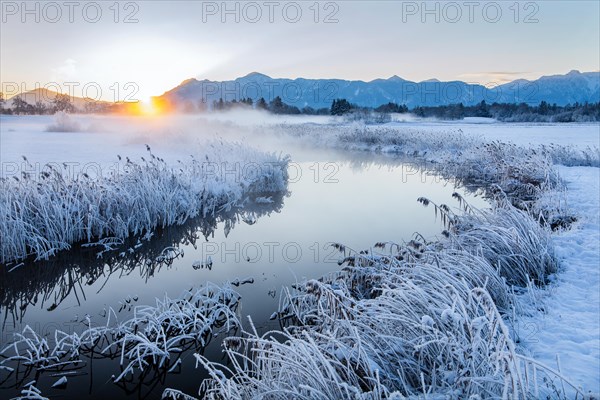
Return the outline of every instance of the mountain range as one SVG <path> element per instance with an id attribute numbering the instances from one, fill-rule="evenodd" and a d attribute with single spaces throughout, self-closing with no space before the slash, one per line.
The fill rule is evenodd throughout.
<path id="1" fill-rule="evenodd" d="M 48 107 L 52 106 L 54 99 L 61 93 L 44 88 L 37 88 L 32 90 L 20 93 L 9 98 L 6 101 L 5 107 L 10 108 L 14 107 L 14 99 L 18 96 L 29 104 L 34 105 L 39 102 Z M 90 103 L 103 104 L 109 104 L 109 102 L 96 100 L 86 99 L 75 96 L 70 96 L 69 99 L 74 107 L 80 110 L 84 110 L 86 105 Z"/>
<path id="2" fill-rule="evenodd" d="M 214 101 L 240 99 L 250 97 L 255 101 L 262 97 L 268 102 L 279 95 L 284 103 L 301 108 L 306 107 L 318 108 L 329 107 L 334 99 L 343 98 L 358 106 L 375 107 L 389 102 L 406 105 L 410 108 L 418 106 L 435 106 L 460 103 L 467 105 L 475 105 L 483 100 L 487 102 L 539 104 L 542 100 L 552 104 L 562 105 L 600 101 L 600 72 L 581 72 L 574 70 L 564 75 L 543 76 L 533 81 L 520 79 L 491 88 L 482 85 L 456 81 L 443 82 L 435 79 L 419 82 L 409 81 L 396 76 L 385 79 L 376 79 L 368 82 L 336 79 L 296 79 L 274 78 L 255 72 L 231 81 L 217 81 L 189 79 L 156 98 L 180 109 L 196 109 L 206 107 Z"/>
<path id="3" fill-rule="evenodd" d="M 376 107 L 390 102 L 405 105 L 411 109 L 418 106 L 436 106 L 461 103 L 466 106 L 478 105 L 483 99 L 487 103 L 526 103 L 530 105 L 536 105 L 543 101 L 561 106 L 577 103 L 593 103 L 600 102 L 600 72 L 581 72 L 574 70 L 564 75 L 543 76 L 533 81 L 520 79 L 491 88 L 482 85 L 456 81 L 443 82 L 435 79 L 418 82 L 409 81 L 396 76 L 385 79 L 376 79 L 368 82 L 336 79 L 296 79 L 274 78 L 255 72 L 230 81 L 218 81 L 187 79 L 174 88 L 152 99 L 161 103 L 169 105 L 171 109 L 183 111 L 196 111 L 211 107 L 212 103 L 221 99 L 230 101 L 234 99 L 251 98 L 255 102 L 262 97 L 269 102 L 279 95 L 284 103 L 300 108 L 309 107 L 316 109 L 330 107 L 333 100 L 343 98 L 356 105 L 366 107 Z M 31 105 L 38 100 L 48 106 L 58 93 L 45 89 L 36 89 L 19 95 Z M 78 109 L 83 110 L 90 100 L 71 96 L 71 103 Z M 5 107 L 12 107 L 14 96 L 6 101 Z M 100 105 L 111 103 L 102 101 L 93 101 Z"/>

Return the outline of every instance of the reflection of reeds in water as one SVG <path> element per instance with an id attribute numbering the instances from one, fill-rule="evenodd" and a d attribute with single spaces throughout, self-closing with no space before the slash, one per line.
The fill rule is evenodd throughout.
<path id="1" fill-rule="evenodd" d="M 152 277 L 162 268 L 168 267 L 179 254 L 178 247 L 190 245 L 196 247 L 196 242 L 212 236 L 220 224 L 227 234 L 241 221 L 250 219 L 255 220 L 272 212 L 279 212 L 283 206 L 283 200 L 288 192 L 268 193 L 273 201 L 256 203 L 251 199 L 244 201 L 244 206 L 231 208 L 203 218 L 199 217 L 188 220 L 184 225 L 175 225 L 155 230 L 154 234 L 146 240 L 132 237 L 111 251 L 104 251 L 103 246 L 101 257 L 98 257 L 99 247 L 75 249 L 58 255 L 47 261 L 31 261 L 11 272 L 0 268 L 0 310 L 4 317 L 3 324 L 11 317 L 13 322 L 22 320 L 28 306 L 38 304 L 50 309 L 54 308 L 69 296 L 85 298 L 84 287 L 93 285 L 99 280 L 105 280 L 100 291 L 112 276 L 126 276 L 136 272 L 144 282 Z"/>

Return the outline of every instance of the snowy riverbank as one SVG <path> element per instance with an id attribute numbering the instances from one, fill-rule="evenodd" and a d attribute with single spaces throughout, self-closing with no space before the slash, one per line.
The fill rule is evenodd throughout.
<path id="1" fill-rule="evenodd" d="M 574 383 L 581 386 L 587 392 L 600 393 L 600 200 L 600 169 L 589 167 L 562 167 L 557 167 L 562 178 L 566 181 L 567 187 L 566 195 L 569 208 L 579 219 L 570 229 L 553 235 L 553 241 L 556 255 L 561 265 L 561 270 L 555 275 L 555 281 L 543 291 L 545 295 L 542 302 L 545 312 L 539 313 L 531 317 L 520 317 L 520 325 L 528 332 L 523 349 L 529 352 L 533 358 L 557 369 L 557 357 L 559 357 L 561 370 Z"/>

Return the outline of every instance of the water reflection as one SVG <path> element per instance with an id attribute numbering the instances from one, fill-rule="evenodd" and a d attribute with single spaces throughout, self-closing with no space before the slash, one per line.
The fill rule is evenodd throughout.
<path id="1" fill-rule="evenodd" d="M 242 202 L 243 206 L 221 211 L 210 217 L 192 219 L 181 225 L 158 229 L 148 239 L 132 238 L 111 250 L 106 251 L 96 246 L 90 247 L 74 246 L 74 250 L 63 252 L 47 261 L 34 262 L 29 260 L 10 272 L 10 267 L 0 268 L 0 312 L 3 316 L 2 326 L 5 327 L 9 320 L 14 325 L 23 320 L 28 307 L 37 305 L 53 312 L 65 299 L 71 296 L 75 297 L 79 306 L 87 300 L 86 288 L 94 285 L 101 281 L 103 285 L 93 294 L 97 294 L 105 288 L 110 280 L 137 274 L 145 284 L 163 269 L 169 269 L 175 260 L 184 256 L 183 247 L 191 246 L 196 249 L 199 241 L 208 241 L 215 233 L 220 224 L 226 237 L 238 223 L 254 224 L 259 218 L 281 211 L 287 192 L 264 194 L 259 197 L 249 198 Z M 126 300 L 127 304 L 134 303 L 138 298 L 132 297 Z"/>

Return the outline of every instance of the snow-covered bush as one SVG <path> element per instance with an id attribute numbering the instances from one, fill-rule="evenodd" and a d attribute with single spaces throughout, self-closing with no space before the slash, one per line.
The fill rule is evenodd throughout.
<path id="1" fill-rule="evenodd" d="M 71 116 L 67 113 L 63 111 L 58 111 L 54 116 L 54 122 L 46 127 L 46 132 L 78 132 L 82 130 L 81 125 Z"/>

